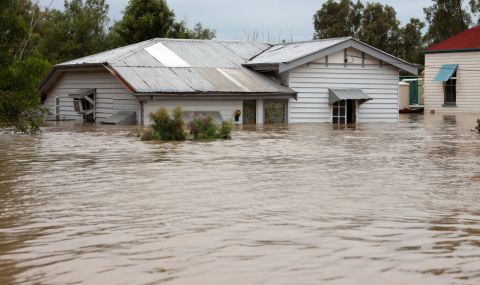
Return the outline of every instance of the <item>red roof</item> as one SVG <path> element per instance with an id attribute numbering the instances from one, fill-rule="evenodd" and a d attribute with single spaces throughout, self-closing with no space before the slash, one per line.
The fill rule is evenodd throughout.
<path id="1" fill-rule="evenodd" d="M 476 49 L 480 50 L 480 26 L 478 26 L 465 31 L 464 31 L 441 42 L 433 45 L 431 47 L 427 48 L 427 52 L 459 50 L 476 50 Z"/>

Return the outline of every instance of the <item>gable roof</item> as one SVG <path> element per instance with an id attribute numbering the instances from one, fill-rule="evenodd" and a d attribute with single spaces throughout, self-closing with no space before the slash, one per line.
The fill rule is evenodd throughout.
<path id="1" fill-rule="evenodd" d="M 426 53 L 432 53 L 451 52 L 455 51 L 459 52 L 466 51 L 480 51 L 480 26 L 477 26 L 453 36 L 439 43 L 433 45 L 426 49 Z"/>
<path id="2" fill-rule="evenodd" d="M 251 60 L 246 65 L 258 70 L 266 70 L 271 69 L 276 70 L 281 73 L 302 65 L 316 60 L 347 48 L 354 48 L 365 53 L 377 58 L 398 68 L 414 74 L 418 74 L 418 65 L 412 64 L 364 43 L 350 37 L 327 39 L 293 43 L 274 45 Z"/>
<path id="3" fill-rule="evenodd" d="M 243 66 L 250 58 L 272 46 L 266 43 L 242 41 L 192 40 L 174 39 L 153 39 L 150 40 L 62 63 L 55 66 L 53 71 L 72 68 L 90 66 L 103 66 L 124 83 L 137 95 L 145 94 L 174 93 L 232 93 L 273 94 L 295 96 L 296 92 L 281 84 L 279 80 L 251 70 Z M 48 78 L 43 84 L 41 90 L 46 90 Z"/>
<path id="4" fill-rule="evenodd" d="M 219 93 L 281 95 L 292 97 L 296 95 L 295 91 L 282 84 L 279 74 L 301 65 L 311 62 L 325 56 L 350 47 L 354 48 L 399 68 L 414 74 L 418 73 L 418 66 L 402 60 L 352 38 L 340 38 L 273 45 L 261 42 L 243 41 L 196 40 L 176 39 L 153 39 L 74 60 L 58 64 L 54 68 L 41 84 L 40 90 L 43 96 L 62 71 L 76 68 L 93 67 L 104 67 L 133 93 L 138 95 L 149 94 L 210 94 Z M 267 74 L 255 70 L 277 72 Z"/>

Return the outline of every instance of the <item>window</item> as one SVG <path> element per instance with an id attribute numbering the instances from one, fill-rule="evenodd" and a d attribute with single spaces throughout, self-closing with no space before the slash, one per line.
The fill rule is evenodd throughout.
<path id="1" fill-rule="evenodd" d="M 286 123 L 287 105 L 287 101 L 285 100 L 264 100 L 264 121 L 266 124 L 273 123 Z"/>
<path id="2" fill-rule="evenodd" d="M 447 81 L 444 84 L 444 105 L 456 106 L 456 84 L 457 80 L 456 75 L 456 71 L 451 78 Z"/>
<path id="3" fill-rule="evenodd" d="M 346 124 L 346 115 L 347 101 L 345 100 L 342 100 L 335 102 L 333 105 L 332 122 L 335 124 Z"/>

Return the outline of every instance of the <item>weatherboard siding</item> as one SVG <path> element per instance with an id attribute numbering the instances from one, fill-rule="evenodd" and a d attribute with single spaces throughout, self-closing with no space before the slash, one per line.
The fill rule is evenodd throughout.
<path id="1" fill-rule="evenodd" d="M 157 100 L 151 100 L 144 102 L 144 121 L 146 125 L 152 124 L 148 114 L 158 111 L 162 107 L 171 112 L 173 110 L 178 106 L 180 106 L 184 112 L 192 111 L 203 112 L 220 112 L 224 120 L 234 120 L 234 115 L 236 110 L 240 110 L 243 111 L 243 100 L 232 100 L 226 99 L 222 100 L 200 99 L 159 99 Z M 241 122 L 241 115 L 239 124 Z"/>
<path id="2" fill-rule="evenodd" d="M 397 122 L 399 117 L 398 110 L 398 81 L 399 69 L 384 63 L 381 67 L 379 60 L 366 55 L 365 65 L 362 66 L 361 52 L 348 48 L 347 55 L 348 64 L 344 66 L 344 51 L 328 56 L 328 66 L 325 58 L 299 67 L 289 72 L 289 87 L 298 92 L 298 100 L 291 99 L 289 103 L 289 122 L 293 123 L 316 122 L 331 122 L 332 107 L 328 104 L 329 98 L 329 88 L 358 88 L 374 99 L 360 105 L 358 112 L 358 122 Z"/>
<path id="3" fill-rule="evenodd" d="M 104 119 L 109 117 L 118 111 L 137 111 L 138 115 L 139 103 L 136 97 L 124 88 L 111 74 L 104 70 L 88 71 L 76 72 L 70 71 L 66 72 L 58 78 L 56 83 L 49 91 L 43 105 L 53 114 L 55 114 L 55 103 L 56 97 L 60 97 L 60 117 L 69 120 L 79 120 L 83 117 L 76 113 L 73 106 L 73 99 L 68 96 L 79 89 L 96 89 L 96 116 L 97 120 Z"/>
<path id="4" fill-rule="evenodd" d="M 430 54 L 425 54 L 425 82 L 424 87 L 425 91 L 424 96 L 424 105 L 427 112 L 434 110 L 440 112 L 480 112 L 480 51 L 478 52 L 440 53 Z M 457 77 L 457 107 L 443 107 L 444 99 L 443 82 L 433 81 L 442 64 L 458 64 Z"/>

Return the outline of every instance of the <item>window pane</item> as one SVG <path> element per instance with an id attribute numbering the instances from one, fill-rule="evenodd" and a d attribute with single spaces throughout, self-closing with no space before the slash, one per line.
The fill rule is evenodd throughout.
<path id="1" fill-rule="evenodd" d="M 266 100 L 264 101 L 265 123 L 285 123 L 285 117 L 286 101 L 282 100 Z"/>

